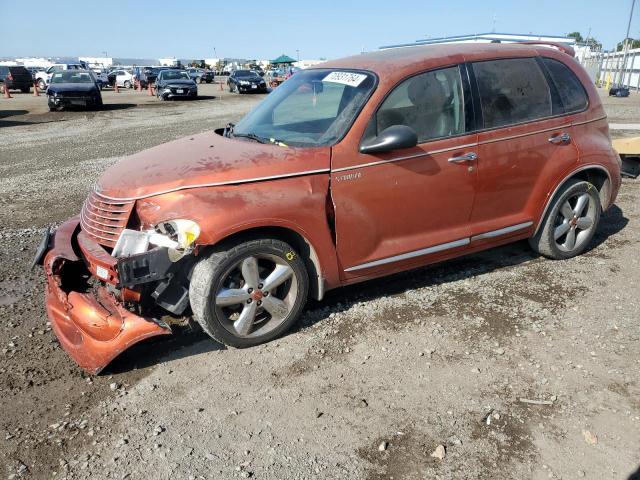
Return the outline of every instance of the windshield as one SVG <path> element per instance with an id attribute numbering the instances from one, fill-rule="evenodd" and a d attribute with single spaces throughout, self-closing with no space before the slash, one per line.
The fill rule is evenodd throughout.
<path id="1" fill-rule="evenodd" d="M 273 140 L 294 146 L 312 146 L 331 145 L 343 137 L 373 90 L 375 79 L 372 74 L 365 72 L 342 71 L 325 69 L 314 69 L 299 72 L 281 85 L 234 127 L 233 134 L 237 136 L 252 135 L 268 141 Z"/>
<path id="2" fill-rule="evenodd" d="M 164 71 L 160 74 L 162 75 L 162 80 L 167 80 L 190 79 L 190 78 L 187 72 L 181 71 Z"/>
<path id="3" fill-rule="evenodd" d="M 258 74 L 252 71 L 246 70 L 238 70 L 233 74 L 237 77 L 251 77 L 258 76 Z"/>
<path id="4" fill-rule="evenodd" d="M 92 83 L 94 82 L 91 76 L 88 72 L 83 72 L 75 70 L 69 70 L 65 71 L 56 73 L 52 76 L 51 83 Z"/>

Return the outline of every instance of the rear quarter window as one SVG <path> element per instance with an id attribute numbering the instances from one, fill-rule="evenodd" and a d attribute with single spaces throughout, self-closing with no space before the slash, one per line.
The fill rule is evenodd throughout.
<path id="1" fill-rule="evenodd" d="M 561 62 L 554 59 L 543 57 L 542 59 L 559 94 L 563 105 L 565 113 L 570 113 L 582 111 L 588 106 L 588 97 L 583 85 L 571 69 Z"/>
<path id="2" fill-rule="evenodd" d="M 514 58 L 476 62 L 472 64 L 473 69 L 477 82 L 481 102 L 484 124 L 484 128 L 493 128 L 530 121 L 551 116 L 552 112 L 552 102 L 550 89 L 543 73 L 534 58 Z"/>

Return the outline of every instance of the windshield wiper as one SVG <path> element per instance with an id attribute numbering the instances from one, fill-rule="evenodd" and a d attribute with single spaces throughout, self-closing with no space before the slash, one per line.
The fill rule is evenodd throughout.
<path id="1" fill-rule="evenodd" d="M 256 141 L 263 144 L 269 143 L 270 141 L 269 139 L 261 137 L 255 134 L 251 133 L 233 133 L 231 134 L 235 137 L 242 138 L 248 138 Z"/>

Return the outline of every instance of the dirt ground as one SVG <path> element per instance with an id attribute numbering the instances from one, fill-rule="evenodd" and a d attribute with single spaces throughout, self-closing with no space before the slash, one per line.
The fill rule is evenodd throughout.
<path id="1" fill-rule="evenodd" d="M 0 474 L 6 478 L 61 479 L 479 479 L 640 479 L 640 297 L 640 181 L 625 180 L 616 204 L 602 218 L 600 229 L 587 253 L 570 261 L 554 262 L 538 257 L 522 242 L 389 278 L 331 292 L 323 302 L 309 302 L 301 324 L 286 338 L 249 350 L 225 349 L 197 331 L 133 347 L 98 377 L 86 376 L 62 351 L 48 325 L 43 303 L 43 274 L 29 264 L 44 229 L 76 213 L 99 174 L 119 157 L 181 136 L 206 131 L 238 119 L 265 96 L 221 93 L 216 85 L 202 85 L 200 101 L 163 103 L 134 91 L 105 92 L 105 111 L 48 113 L 45 99 L 21 94 L 0 102 Z M 640 123 L 640 94 L 626 99 L 604 98 L 611 122 Z M 445 458 L 431 456 L 441 444 Z M 613 136 L 630 135 L 624 131 L 612 131 Z"/>

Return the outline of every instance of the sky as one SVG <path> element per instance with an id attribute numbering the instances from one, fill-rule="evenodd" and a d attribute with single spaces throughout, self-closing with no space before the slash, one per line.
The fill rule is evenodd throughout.
<path id="1" fill-rule="evenodd" d="M 185 59 L 199 59 L 220 57 L 270 59 L 284 53 L 294 58 L 306 59 L 335 58 L 377 49 L 381 45 L 411 42 L 417 39 L 488 32 L 549 34 L 558 35 L 579 30 L 585 38 L 589 32 L 609 50 L 625 36 L 632 0 L 595 1 L 551 0 L 526 1 L 508 0 L 439 1 L 415 0 L 307 0 L 243 1 L 165 0 L 48 1 L 32 0 L 19 2 L 0 0 L 0 56 L 104 56 L 126 58 L 149 58 L 173 57 Z M 637 5 L 629 36 L 640 38 L 640 5 Z"/>

